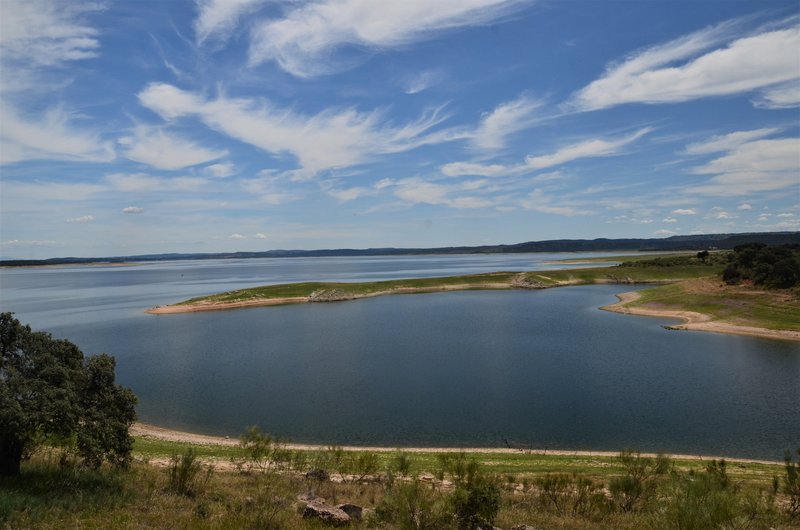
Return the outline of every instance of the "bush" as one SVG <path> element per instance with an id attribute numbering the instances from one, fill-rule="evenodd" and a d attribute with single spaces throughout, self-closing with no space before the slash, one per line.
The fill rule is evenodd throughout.
<path id="1" fill-rule="evenodd" d="M 800 518 L 800 458 L 797 463 L 793 461 L 791 452 L 786 450 L 785 457 L 785 475 L 783 479 L 783 484 L 781 490 L 788 498 L 788 502 L 786 510 L 790 518 Z M 800 457 L 800 448 L 798 448 L 797 453 Z"/>
<path id="2" fill-rule="evenodd" d="M 417 479 L 407 482 L 399 482 L 393 485 L 386 493 L 382 501 L 376 508 L 376 517 L 380 522 L 388 523 L 401 530 L 440 530 L 451 527 L 453 518 L 448 512 L 443 496 L 436 492 L 433 486 L 424 483 Z"/>
<path id="3" fill-rule="evenodd" d="M 169 479 L 168 486 L 168 491 L 180 495 L 191 497 L 195 496 L 202 492 L 210 479 L 213 470 L 210 466 L 206 467 L 198 460 L 193 449 L 189 448 L 187 451 L 179 455 L 173 455 L 168 470 Z"/>
<path id="4" fill-rule="evenodd" d="M 456 456 L 445 454 L 439 455 L 440 467 L 440 476 L 449 473 L 452 477 L 455 488 L 449 499 L 449 503 L 460 529 L 470 529 L 485 525 L 491 525 L 500 509 L 501 489 L 496 477 L 484 472 L 479 463 L 469 459 L 462 453 Z"/>
<path id="5" fill-rule="evenodd" d="M 541 507 L 546 510 L 555 512 L 563 516 L 587 516 L 600 514 L 607 509 L 608 503 L 603 492 L 603 485 L 576 474 L 549 474 L 537 480 L 539 491 L 538 500 Z"/>
<path id="6" fill-rule="evenodd" d="M 625 451 L 620 454 L 619 458 L 624 470 L 623 476 L 612 479 L 609 487 L 613 500 L 622 511 L 629 512 L 636 510 L 640 505 L 648 501 L 656 490 L 656 478 L 663 475 L 670 470 L 672 464 L 670 458 L 664 455 L 659 455 L 654 459 L 642 456 L 638 453 Z"/>

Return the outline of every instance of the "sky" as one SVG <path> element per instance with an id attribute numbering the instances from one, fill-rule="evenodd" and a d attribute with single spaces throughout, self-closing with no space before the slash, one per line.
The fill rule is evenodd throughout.
<path id="1" fill-rule="evenodd" d="M 422 247 L 493 244 L 564 238 L 664 237 L 700 233 L 800 230 L 800 4 L 795 0 L 616 1 L 612 0 L 282 0 L 112 1 L 0 0 L 0 256 L 6 259 L 319 248 Z"/>

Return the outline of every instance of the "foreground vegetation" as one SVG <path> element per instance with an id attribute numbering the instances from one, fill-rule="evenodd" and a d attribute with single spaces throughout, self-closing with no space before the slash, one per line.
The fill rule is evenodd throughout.
<path id="1" fill-rule="evenodd" d="M 363 509 L 361 518 L 340 523 L 355 528 L 437 529 L 517 528 L 574 529 L 712 529 L 784 529 L 800 527 L 800 483 L 797 460 L 787 457 L 786 464 L 733 463 L 650 457 L 628 452 L 616 457 L 581 457 L 517 453 L 495 454 L 373 452 L 347 452 L 335 447 L 317 451 L 290 450 L 254 429 L 245 434 L 239 447 L 199 446 L 137 438 L 133 466 L 127 471 L 104 468 L 94 470 L 79 465 L 55 451 L 42 451 L 24 465 L 20 477 L 0 479 L 0 524 L 7 528 L 117 528 L 280 529 L 323 528 L 331 524 L 310 516 L 308 506 L 354 505 Z"/>

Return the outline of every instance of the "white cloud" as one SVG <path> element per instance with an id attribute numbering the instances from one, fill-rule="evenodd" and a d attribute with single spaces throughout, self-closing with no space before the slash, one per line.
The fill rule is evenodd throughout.
<path id="1" fill-rule="evenodd" d="M 694 174 L 705 175 L 714 175 L 707 183 L 685 189 L 686 193 L 696 193 L 715 196 L 737 196 L 798 186 L 800 182 L 800 138 L 780 138 L 776 139 L 759 140 L 739 145 L 720 157 L 693 169 Z"/>
<path id="2" fill-rule="evenodd" d="M 748 142 L 766 137 L 781 131 L 779 128 L 763 128 L 749 131 L 740 131 L 723 135 L 715 136 L 707 140 L 690 144 L 686 146 L 686 152 L 693 155 L 713 153 L 732 150 Z"/>
<path id="3" fill-rule="evenodd" d="M 444 175 L 453 177 L 457 176 L 470 175 L 491 177 L 504 176 L 517 172 L 521 166 L 508 166 L 500 164 L 484 164 L 465 162 L 453 162 L 442 166 L 441 171 Z"/>
<path id="4" fill-rule="evenodd" d="M 236 173 L 236 168 L 234 164 L 230 162 L 224 162 L 210 165 L 204 168 L 203 169 L 203 173 L 213 177 L 222 178 L 226 178 L 231 176 Z"/>
<path id="5" fill-rule="evenodd" d="M 790 108 L 800 106 L 800 80 L 796 80 L 791 82 L 771 87 L 763 91 L 758 99 L 753 103 L 759 108 L 777 109 Z"/>
<path id="6" fill-rule="evenodd" d="M 594 214 L 594 212 L 584 208 L 580 205 L 564 203 L 558 201 L 552 197 L 545 195 L 541 189 L 536 189 L 520 202 L 521 206 L 526 209 L 544 213 L 566 216 L 582 216 Z"/>
<path id="7" fill-rule="evenodd" d="M 780 213 L 782 214 L 777 214 L 776 217 L 783 218 L 792 218 L 796 216 L 792 213 Z"/>
<path id="8" fill-rule="evenodd" d="M 285 186 L 284 179 L 276 175 L 269 171 L 262 171 L 258 177 L 250 179 L 245 179 L 240 182 L 242 189 L 249 194 L 256 195 L 261 202 L 272 205 L 277 205 L 297 200 L 302 197 L 297 189 L 289 189 Z"/>
<path id="9" fill-rule="evenodd" d="M 10 203 L 16 203 L 30 200 L 39 202 L 47 201 L 79 202 L 88 200 L 107 190 L 106 186 L 96 184 L 78 183 L 68 183 L 53 181 L 31 182 L 25 182 L 2 180 L 2 198 Z"/>
<path id="10" fill-rule="evenodd" d="M 679 221 L 675 218 L 671 217 L 667 217 L 662 220 L 662 222 L 667 223 L 675 223 Z"/>
<path id="11" fill-rule="evenodd" d="M 86 215 L 78 217 L 65 219 L 67 223 L 84 223 L 91 222 L 95 220 L 94 216 L 90 215 Z"/>
<path id="12" fill-rule="evenodd" d="M 696 215 L 697 213 L 695 209 L 677 209 L 672 211 L 671 213 L 675 215 Z"/>
<path id="13" fill-rule="evenodd" d="M 119 140 L 120 144 L 127 146 L 124 154 L 129 159 L 146 164 L 158 169 L 175 170 L 208 162 L 226 156 L 228 151 L 216 151 L 207 149 L 192 142 L 170 134 L 159 128 L 142 126 L 137 126 L 134 131 L 133 136 L 124 137 Z"/>
<path id="14" fill-rule="evenodd" d="M 0 6 L 0 56 L 4 63 L 14 62 L 23 67 L 53 66 L 65 62 L 95 57 L 98 53 L 99 43 L 97 39 L 98 31 L 85 23 L 83 19 L 86 13 L 99 9 L 97 3 L 42 0 L 3 0 Z"/>
<path id="15" fill-rule="evenodd" d="M 117 190 L 125 192 L 138 192 L 143 193 L 152 192 L 175 191 L 195 191 L 200 189 L 208 183 L 205 179 L 194 177 L 181 177 L 169 178 L 157 177 L 141 173 L 133 174 L 116 173 L 106 176 L 106 180 Z"/>
<path id="16" fill-rule="evenodd" d="M 526 96 L 498 105 L 493 111 L 482 118 L 471 142 L 477 149 L 489 151 L 502 149 L 505 145 L 507 137 L 532 125 L 535 118 L 535 111 L 543 104 Z"/>
<path id="17" fill-rule="evenodd" d="M 369 50 L 395 49 L 413 42 L 432 37 L 443 30 L 489 23 L 507 15 L 527 2 L 516 0 L 414 0 L 379 2 L 372 0 L 322 0 L 309 4 L 301 4 L 283 18 L 262 21 L 254 26 L 249 53 L 250 63 L 254 65 L 273 60 L 283 69 L 298 77 L 310 77 L 338 70 L 347 66 L 336 60 L 335 50 L 348 46 Z"/>
<path id="18" fill-rule="evenodd" d="M 751 210 L 753 209 L 752 205 L 751 205 L 747 203 L 741 203 L 737 208 L 738 210 L 745 211 Z"/>
<path id="19" fill-rule="evenodd" d="M 245 238 L 247 237 L 243 235 L 238 233 L 234 233 L 229 236 L 230 239 L 239 240 L 247 239 Z"/>
<path id="20" fill-rule="evenodd" d="M 582 110 L 594 110 L 627 103 L 657 103 L 680 102 L 698 98 L 743 93 L 793 80 L 800 79 L 800 62 L 795 51 L 800 48 L 800 27 L 776 29 L 738 38 L 731 35 L 737 24 L 725 23 L 714 27 L 702 30 L 632 55 L 620 64 L 609 67 L 604 76 L 585 87 L 574 96 L 572 103 Z M 727 41 L 726 47 L 717 47 Z"/>
<path id="21" fill-rule="evenodd" d="M 344 189 L 338 188 L 333 188 L 326 190 L 326 193 L 331 196 L 342 202 L 346 202 L 354 200 L 366 195 L 370 192 L 367 188 L 359 187 L 353 187 Z"/>
<path id="22" fill-rule="evenodd" d="M 662 229 L 654 232 L 653 235 L 660 236 L 669 236 L 676 235 L 676 232 L 670 230 Z"/>
<path id="23" fill-rule="evenodd" d="M 225 41 L 236 27 L 242 17 L 255 11 L 267 0 L 197 0 L 198 16 L 194 23 L 196 38 L 198 43 L 203 43 L 206 39 L 215 38 Z"/>
<path id="24" fill-rule="evenodd" d="M 311 116 L 302 115 L 291 109 L 280 109 L 270 106 L 267 102 L 250 99 L 229 99 L 221 96 L 215 100 L 206 100 L 200 96 L 166 84 L 155 83 L 148 86 L 138 97 L 144 105 L 169 120 L 185 116 L 196 116 L 212 129 L 276 155 L 290 153 L 298 159 L 300 170 L 293 174 L 296 181 L 312 177 L 319 171 L 358 164 L 378 154 L 401 152 L 429 143 L 438 143 L 455 139 L 444 132 L 428 134 L 429 130 L 442 122 L 445 118 L 439 109 L 432 109 L 417 120 L 401 126 L 385 124 L 380 111 L 365 113 L 353 109 L 327 110 Z"/>
<path id="25" fill-rule="evenodd" d="M 471 183 L 451 185 L 440 184 L 423 180 L 416 177 L 393 182 L 389 185 L 395 187 L 394 195 L 406 202 L 414 204 L 442 205 L 460 209 L 475 209 L 488 207 L 496 204 L 491 199 L 465 194 L 464 191 L 474 191 L 478 188 Z"/>
<path id="26" fill-rule="evenodd" d="M 115 158 L 114 150 L 110 142 L 102 141 L 98 134 L 74 127 L 70 120 L 70 114 L 59 108 L 51 108 L 43 116 L 35 117 L 22 116 L 8 106 L 0 104 L 0 122 L 3 126 L 0 130 L 0 165 L 31 160 L 55 160 L 101 162 L 109 161 Z"/>
<path id="27" fill-rule="evenodd" d="M 265 234 L 261 233 L 257 233 L 253 236 L 255 239 L 259 239 L 263 240 L 268 238 L 267 237 Z"/>
<path id="28" fill-rule="evenodd" d="M 424 70 L 414 75 L 409 77 L 402 83 L 404 92 L 410 95 L 416 94 L 424 91 L 440 82 L 444 76 L 440 70 Z"/>
<path id="29" fill-rule="evenodd" d="M 144 212 L 144 208 L 140 207 L 131 206 L 123 208 L 122 212 L 125 214 L 139 214 Z"/>
<path id="30" fill-rule="evenodd" d="M 622 149 L 651 131 L 652 129 L 648 127 L 623 137 L 611 139 L 592 139 L 565 146 L 550 154 L 526 157 L 525 162 L 521 164 L 511 165 L 470 163 L 466 162 L 456 162 L 443 165 L 441 170 L 444 175 L 451 176 L 473 175 L 491 177 L 517 175 L 564 164 L 582 158 L 604 157 L 618 155 Z"/>

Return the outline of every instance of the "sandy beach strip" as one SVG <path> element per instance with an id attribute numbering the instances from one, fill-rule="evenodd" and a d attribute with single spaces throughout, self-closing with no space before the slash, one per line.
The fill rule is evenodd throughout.
<path id="1" fill-rule="evenodd" d="M 639 299 L 640 295 L 636 292 L 626 292 L 615 295 L 620 301 L 600 308 L 604 310 L 625 314 L 654 317 L 680 319 L 684 323 L 668 327 L 673 330 L 683 330 L 704 331 L 783 340 L 800 341 L 800 332 L 789 330 L 776 330 L 735 324 L 723 321 L 713 321 L 709 315 L 690 311 L 684 311 L 661 309 L 654 309 L 638 306 L 630 306 L 629 304 Z"/>
<path id="2" fill-rule="evenodd" d="M 374 446 L 336 446 L 346 451 L 355 451 L 385 453 L 391 453 L 399 451 L 410 453 L 443 453 L 502 454 L 545 455 L 579 457 L 615 457 L 619 455 L 619 451 L 595 451 L 552 449 L 514 448 L 503 447 L 495 448 L 480 447 L 476 448 L 458 447 L 396 447 Z M 144 438 L 197 445 L 238 446 L 240 441 L 236 438 L 198 434 L 164 428 L 144 423 L 136 423 L 130 429 L 131 435 L 135 438 Z M 669 454 L 671 458 L 682 460 L 694 460 L 701 461 L 715 459 L 724 459 L 729 462 L 775 465 L 783 462 L 757 459 L 732 458 L 720 456 Z M 317 444 L 302 444 L 286 443 L 285 447 L 292 450 L 313 451 L 327 450 L 332 446 Z M 656 453 L 641 453 L 644 457 L 656 457 Z"/>
<path id="3" fill-rule="evenodd" d="M 465 284 L 447 285 L 432 287 L 416 287 L 398 288 L 370 293 L 349 295 L 344 298 L 328 301 L 323 300 L 315 301 L 310 296 L 275 298 L 260 298 L 231 302 L 201 302 L 189 304 L 181 304 L 158 306 L 147 309 L 143 312 L 150 314 L 172 314 L 223 310 L 241 308 L 306 303 L 328 303 L 338 301 L 354 300 L 379 296 L 397 294 L 410 294 L 473 290 L 499 290 L 515 288 L 511 283 L 481 283 L 479 284 Z"/>

